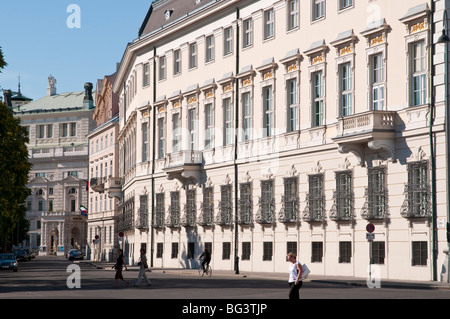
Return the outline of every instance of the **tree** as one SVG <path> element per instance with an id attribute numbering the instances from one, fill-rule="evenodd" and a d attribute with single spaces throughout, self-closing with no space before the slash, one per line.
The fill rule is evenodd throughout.
<path id="1" fill-rule="evenodd" d="M 29 223 L 25 220 L 26 207 L 24 206 L 26 198 L 30 195 L 30 191 L 26 185 L 28 181 L 28 174 L 31 168 L 31 164 L 28 160 L 28 152 L 26 144 L 29 140 L 27 131 L 24 127 L 20 126 L 20 120 L 15 118 L 12 111 L 2 102 L 0 102 L 0 245 L 5 250 L 11 250 L 12 245 L 21 241 L 25 238 L 29 228 Z"/>
<path id="2" fill-rule="evenodd" d="M 1 73 L 3 68 L 7 66 L 7 63 L 5 62 L 1 46 L 0 49 L 0 73 Z"/>

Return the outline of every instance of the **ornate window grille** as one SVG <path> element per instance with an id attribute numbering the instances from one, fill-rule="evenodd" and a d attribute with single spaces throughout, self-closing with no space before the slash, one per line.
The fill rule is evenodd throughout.
<path id="1" fill-rule="evenodd" d="M 171 205 L 169 207 L 168 215 L 166 221 L 165 220 L 165 225 L 170 228 L 178 228 L 180 225 L 180 211 L 179 192 L 177 191 L 172 191 L 174 192 L 170 192 Z"/>
<path id="2" fill-rule="evenodd" d="M 125 231 L 132 230 L 134 226 L 134 198 L 132 198 L 128 200 L 120 207 L 120 210 L 122 210 L 122 214 L 120 214 L 116 217 L 117 221 L 117 225 L 118 231 Z"/>
<path id="3" fill-rule="evenodd" d="M 256 222 L 262 224 L 270 224 L 274 222 L 274 211 L 275 207 L 274 194 L 273 180 L 266 180 L 261 182 L 261 196 L 259 199 L 259 209 L 256 215 Z"/>
<path id="4" fill-rule="evenodd" d="M 140 206 L 136 220 L 135 227 L 139 229 L 148 229 L 148 205 L 147 207 L 148 196 L 146 195 L 140 195 Z"/>
<path id="5" fill-rule="evenodd" d="M 408 163 L 408 182 L 405 186 L 405 199 L 402 207 L 401 216 L 407 218 L 426 218 L 430 217 L 430 189 L 428 181 L 428 161 L 419 161 L 417 162 Z"/>
<path id="6" fill-rule="evenodd" d="M 321 222 L 325 220 L 325 201 L 323 185 L 323 174 L 315 174 L 313 175 L 309 175 L 309 193 L 306 194 L 306 199 L 307 205 L 304 211 L 303 216 L 303 220 L 309 222 Z"/>
<path id="7" fill-rule="evenodd" d="M 293 223 L 299 221 L 298 214 L 298 206 L 299 202 L 298 195 L 298 179 L 296 176 L 294 177 L 283 178 L 284 186 L 284 194 L 282 198 L 282 208 L 280 212 L 278 220 L 284 223 Z"/>
<path id="8" fill-rule="evenodd" d="M 154 228 L 163 228 L 164 226 L 164 219 L 165 215 L 164 206 L 164 202 L 165 194 L 163 193 L 157 193 L 156 196 L 156 204 L 153 225 Z"/>
<path id="9" fill-rule="evenodd" d="M 365 191 L 366 202 L 363 208 L 363 211 L 361 215 L 363 219 L 372 220 L 378 220 L 387 218 L 387 198 L 386 175 L 386 167 L 373 167 L 368 169 L 368 187 Z"/>
<path id="10" fill-rule="evenodd" d="M 351 171 L 344 171 L 340 172 L 336 172 L 335 178 L 336 180 L 336 190 L 334 193 L 334 204 L 330 214 L 330 219 L 336 221 L 349 221 L 353 220 L 353 197 L 352 180 L 352 176 Z"/>
<path id="11" fill-rule="evenodd" d="M 185 227 L 191 227 L 195 226 L 196 222 L 196 194 L 195 189 L 190 189 L 186 191 L 186 203 L 184 209 L 184 215 L 181 222 L 181 225 Z"/>
<path id="12" fill-rule="evenodd" d="M 221 195 L 221 199 L 219 203 L 219 211 L 215 218 L 215 223 L 219 225 L 226 226 L 233 224 L 232 223 L 232 192 L 231 185 L 221 185 L 220 188 Z"/>
<path id="13" fill-rule="evenodd" d="M 213 217 L 214 212 L 213 191 L 213 187 L 206 187 L 203 191 L 203 201 L 201 205 L 201 214 L 200 214 L 198 219 L 197 224 L 203 226 L 209 226 L 213 225 L 214 215 Z"/>
<path id="14" fill-rule="evenodd" d="M 249 182 L 245 183 L 241 183 L 239 186 L 240 197 L 239 202 L 239 207 L 238 224 L 243 225 L 250 225 L 252 222 L 252 218 L 253 204 L 252 197 L 251 184 L 252 183 Z"/>

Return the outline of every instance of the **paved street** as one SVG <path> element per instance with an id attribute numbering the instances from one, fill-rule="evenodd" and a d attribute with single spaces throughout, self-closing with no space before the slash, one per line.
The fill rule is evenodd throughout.
<path id="1" fill-rule="evenodd" d="M 27 299 L 31 298 L 48 299 L 74 299 L 78 298 L 89 299 L 95 298 L 106 299 L 251 299 L 269 300 L 274 299 L 285 300 L 289 289 L 283 274 L 244 274 L 236 275 L 232 272 L 214 271 L 212 278 L 202 278 L 197 275 L 195 270 L 154 270 L 150 275 L 152 287 L 134 287 L 138 272 L 135 267 L 130 267 L 130 271 L 124 271 L 124 276 L 131 283 L 127 286 L 120 281 L 119 288 L 115 288 L 114 271 L 108 267 L 98 268 L 86 261 L 72 263 L 61 257 L 38 257 L 32 261 L 20 264 L 20 269 L 17 273 L 4 271 L 0 272 L 0 299 Z M 450 289 L 419 289 L 415 286 L 404 286 L 370 289 L 366 286 L 315 277 L 305 281 L 301 290 L 301 299 L 426 299 L 443 299 L 450 298 Z M 67 284 L 68 278 L 73 273 L 67 267 L 73 264 L 80 266 L 80 288 L 69 288 Z M 75 280 L 69 280 L 69 284 L 75 285 Z"/>

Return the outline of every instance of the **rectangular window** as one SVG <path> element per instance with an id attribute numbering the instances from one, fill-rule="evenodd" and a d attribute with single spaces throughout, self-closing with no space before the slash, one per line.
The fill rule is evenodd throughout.
<path id="1" fill-rule="evenodd" d="M 232 27 L 227 27 L 229 28 L 225 28 L 224 33 L 224 56 L 232 53 L 233 51 L 233 31 Z"/>
<path id="2" fill-rule="evenodd" d="M 144 87 L 149 85 L 150 83 L 150 67 L 149 63 L 145 63 L 143 69 L 143 85 Z"/>
<path id="3" fill-rule="evenodd" d="M 197 149 L 197 122 L 196 109 L 190 109 L 188 114 L 188 124 L 190 148 L 188 149 L 193 150 Z"/>
<path id="4" fill-rule="evenodd" d="M 220 188 L 220 200 L 219 204 L 220 218 L 220 224 L 225 225 L 231 225 L 232 219 L 232 190 L 231 185 L 221 185 Z"/>
<path id="5" fill-rule="evenodd" d="M 385 106 L 385 95 L 384 72 L 384 62 L 381 54 L 377 54 L 370 57 L 371 79 L 372 95 L 372 99 L 371 103 L 372 107 L 372 110 L 384 110 Z"/>
<path id="6" fill-rule="evenodd" d="M 274 37 L 274 11 L 275 10 L 271 9 L 264 12 L 264 40 Z"/>
<path id="7" fill-rule="evenodd" d="M 384 264 L 385 254 L 385 242 L 380 242 L 374 241 L 372 244 L 372 264 Z"/>
<path id="8" fill-rule="evenodd" d="M 346 63 L 339 66 L 340 72 L 339 76 L 340 82 L 340 109 L 341 107 L 340 116 L 347 116 L 353 114 L 352 101 L 352 72 L 351 68 L 350 63 Z"/>
<path id="9" fill-rule="evenodd" d="M 159 159 L 164 158 L 165 154 L 165 137 L 164 118 L 159 118 L 158 121 L 158 157 Z"/>
<path id="10" fill-rule="evenodd" d="M 242 242 L 242 252 L 241 259 L 244 260 L 250 260 L 251 252 L 251 243 L 249 242 Z"/>
<path id="11" fill-rule="evenodd" d="M 172 150 L 173 152 L 177 152 L 181 150 L 181 132 L 180 121 L 180 117 L 179 113 L 175 113 L 174 115 L 173 113 L 173 121 L 172 146 Z"/>
<path id="12" fill-rule="evenodd" d="M 312 252 L 311 261 L 312 263 L 316 262 L 321 263 L 323 258 L 323 242 L 312 242 Z"/>
<path id="13" fill-rule="evenodd" d="M 175 50 L 174 53 L 174 67 L 173 74 L 175 75 L 181 73 L 181 51 L 179 50 Z"/>
<path id="14" fill-rule="evenodd" d="M 428 197 L 429 195 L 428 188 L 429 190 L 428 183 L 427 161 L 416 162 L 408 163 L 408 182 L 407 186 L 408 198 L 408 217 L 426 217 L 429 215 L 428 202 Z"/>
<path id="15" fill-rule="evenodd" d="M 274 191 L 274 185 L 273 180 L 266 180 L 261 182 L 261 189 L 260 208 L 261 214 L 259 222 L 264 223 L 272 223 L 274 218 Z"/>
<path id="16" fill-rule="evenodd" d="M 53 124 L 48 124 L 46 127 L 47 130 L 46 135 L 47 133 L 47 138 L 52 138 L 53 134 Z"/>
<path id="17" fill-rule="evenodd" d="M 64 123 L 60 124 L 60 136 L 63 137 L 68 137 L 68 123 Z M 98 152 L 98 148 L 97 146 L 97 150 Z"/>
<path id="18" fill-rule="evenodd" d="M 308 176 L 309 180 L 309 207 L 310 219 L 313 221 L 322 221 L 324 214 L 324 198 L 323 191 L 324 193 L 323 186 L 323 174 L 317 174 Z"/>
<path id="19" fill-rule="evenodd" d="M 251 183 L 240 183 L 239 186 L 240 197 L 239 202 L 239 214 L 238 218 L 239 220 L 239 224 L 249 225 L 252 221 L 252 200 Z"/>
<path id="20" fill-rule="evenodd" d="M 427 265 L 428 253 L 428 243 L 425 241 L 419 241 L 415 242 L 412 242 L 412 266 L 425 266 Z"/>
<path id="21" fill-rule="evenodd" d="M 287 98 L 288 102 L 288 132 L 292 132 L 297 130 L 299 129 L 298 120 L 298 90 L 297 79 L 295 78 L 288 81 L 287 86 L 288 94 Z"/>
<path id="22" fill-rule="evenodd" d="M 425 42 L 423 41 L 411 44 L 411 60 L 412 90 L 412 106 L 422 105 L 426 103 L 426 77 L 427 67 Z"/>
<path id="23" fill-rule="evenodd" d="M 224 119 L 224 145 L 229 145 L 233 143 L 233 112 L 231 102 L 231 98 L 225 98 L 227 99 L 223 99 Z"/>
<path id="24" fill-rule="evenodd" d="M 251 139 L 252 137 L 252 114 L 251 97 L 250 92 L 247 92 L 242 94 L 243 116 L 243 131 L 244 135 L 243 137 L 243 141 L 247 141 Z"/>
<path id="25" fill-rule="evenodd" d="M 253 42 L 253 23 L 252 19 L 248 19 L 243 21 L 243 48 L 245 48 L 251 46 Z"/>
<path id="26" fill-rule="evenodd" d="M 351 171 L 344 171 L 342 172 L 336 172 L 336 210 L 337 216 L 336 216 L 338 220 L 352 220 L 352 204 L 353 198 L 352 193 L 353 195 L 352 188 L 352 175 Z"/>
<path id="27" fill-rule="evenodd" d="M 45 138 L 45 125 L 38 125 L 37 128 L 37 137 L 40 138 Z"/>
<path id="28" fill-rule="evenodd" d="M 351 261 L 352 254 L 351 247 L 351 242 L 339 242 L 339 263 L 350 263 Z"/>
<path id="29" fill-rule="evenodd" d="M 76 128 L 76 123 L 70 123 L 70 136 L 73 137 L 77 135 Z"/>
<path id="30" fill-rule="evenodd" d="M 160 228 L 163 227 L 164 223 L 164 197 L 165 199 L 164 193 L 157 193 L 156 196 L 155 218 L 154 223 L 154 227 Z"/>
<path id="31" fill-rule="evenodd" d="M 325 15 L 325 0 L 312 0 L 313 2 L 313 12 L 312 14 L 313 20 L 316 20 L 324 17 Z"/>
<path id="32" fill-rule="evenodd" d="M 286 245 L 286 255 L 291 252 L 295 253 L 296 255 L 297 253 L 297 242 L 287 242 Z M 286 261 L 288 261 L 288 259 L 286 256 Z"/>
<path id="33" fill-rule="evenodd" d="M 215 39 L 213 35 L 206 37 L 206 62 L 209 62 L 214 60 L 215 58 Z"/>
<path id="34" fill-rule="evenodd" d="M 173 242 L 171 246 L 172 246 L 171 257 L 173 259 L 179 258 L 178 257 L 178 249 L 179 251 L 178 247 L 179 247 L 177 242 Z"/>
<path id="35" fill-rule="evenodd" d="M 312 75 L 313 77 L 313 113 L 312 126 L 319 126 L 323 125 L 324 117 L 324 86 L 323 75 L 322 71 L 318 71 L 320 72 L 316 72 Z"/>
<path id="36" fill-rule="evenodd" d="M 142 162 L 146 162 L 148 159 L 149 144 L 148 141 L 148 128 L 147 123 L 142 123 Z"/>
<path id="37" fill-rule="evenodd" d="M 163 256 L 163 243 L 157 243 L 156 259 L 157 258 L 162 258 Z"/>
<path id="38" fill-rule="evenodd" d="M 268 137 L 273 135 L 274 113 L 273 101 L 272 90 L 272 86 L 268 86 L 263 88 L 263 109 L 264 113 L 263 126 L 263 137 Z"/>
<path id="39" fill-rule="evenodd" d="M 386 187 L 386 171 L 385 167 L 372 167 L 368 169 L 368 179 L 369 177 L 368 186 L 368 209 L 369 217 L 373 219 L 383 219 L 386 215 L 386 196 L 387 192 Z"/>
<path id="40" fill-rule="evenodd" d="M 213 109 L 211 103 L 205 105 L 205 149 L 211 149 L 213 146 L 214 120 L 213 122 L 214 116 Z"/>
<path id="41" fill-rule="evenodd" d="M 191 69 L 197 67 L 197 44 L 195 43 L 191 44 L 190 43 L 189 50 L 189 68 Z"/>
<path id="42" fill-rule="evenodd" d="M 298 177 L 288 177 L 283 179 L 284 185 L 284 195 L 282 199 L 284 215 L 283 222 L 296 222 L 298 213 Z"/>
<path id="43" fill-rule="evenodd" d="M 159 58 L 159 80 L 163 80 L 166 79 L 166 58 L 167 57 L 163 56 Z"/>
<path id="44" fill-rule="evenodd" d="M 229 242 L 223 242 L 222 247 L 222 260 L 229 260 L 231 255 L 231 243 Z"/>
<path id="45" fill-rule="evenodd" d="M 342 10 L 350 7 L 353 6 L 353 0 L 339 0 L 339 10 Z"/>
<path id="46" fill-rule="evenodd" d="M 195 249 L 195 243 L 193 242 L 188 242 L 188 249 L 187 258 L 190 259 L 194 259 Z"/>
<path id="47" fill-rule="evenodd" d="M 288 30 L 296 29 L 299 25 L 299 0 L 289 0 L 288 7 L 289 12 L 288 15 Z"/>
<path id="48" fill-rule="evenodd" d="M 273 250 L 273 243 L 271 242 L 263 242 L 263 261 L 270 261 L 272 260 Z"/>

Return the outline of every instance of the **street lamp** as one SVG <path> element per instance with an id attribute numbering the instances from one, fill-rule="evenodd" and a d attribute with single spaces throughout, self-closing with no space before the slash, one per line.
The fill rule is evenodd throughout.
<path id="1" fill-rule="evenodd" d="M 444 62 L 445 66 L 444 70 L 445 100 L 445 129 L 446 151 L 446 179 L 447 183 L 446 187 L 447 211 L 447 232 L 449 231 L 450 215 L 450 193 L 449 164 L 450 145 L 449 132 L 449 116 L 448 75 L 448 44 L 450 41 L 447 30 L 447 11 L 444 7 L 443 20 L 443 27 L 442 34 L 439 38 L 437 42 L 445 45 L 444 52 Z M 450 262 L 449 254 L 450 252 L 450 245 L 449 238 L 447 238 L 446 264 L 447 266 L 446 272 L 447 276 L 447 281 L 449 284 L 450 280 L 449 270 Z"/>

